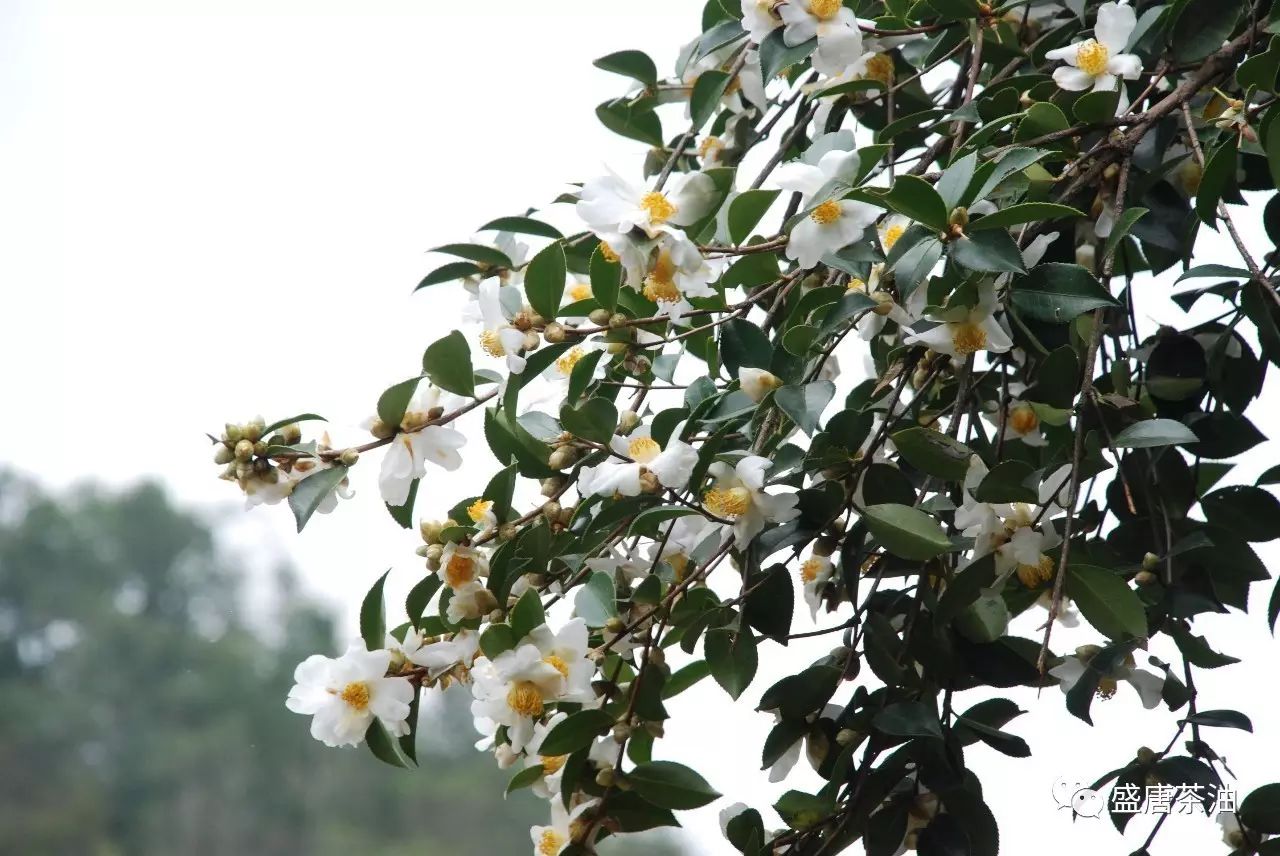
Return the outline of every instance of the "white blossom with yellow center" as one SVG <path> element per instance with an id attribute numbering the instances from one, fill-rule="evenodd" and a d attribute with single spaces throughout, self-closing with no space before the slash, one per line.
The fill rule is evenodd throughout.
<path id="1" fill-rule="evenodd" d="M 904 339 L 907 344 L 923 344 L 935 351 L 960 360 L 981 351 L 1000 353 L 1007 351 L 1013 346 L 1012 340 L 996 320 L 994 314 L 998 306 L 994 285 L 990 283 L 984 283 L 978 287 L 978 301 L 972 308 L 964 306 L 944 309 L 932 319 L 942 322 L 927 330 L 913 332 Z"/>
<path id="2" fill-rule="evenodd" d="M 1135 55 L 1123 53 L 1136 26 L 1136 16 L 1133 8 L 1125 4 L 1109 2 L 1098 7 L 1094 37 L 1046 52 L 1046 59 L 1065 61 L 1067 65 L 1055 69 L 1053 77 L 1059 87 L 1067 91 L 1100 90 L 1116 89 L 1118 79 L 1134 80 L 1141 74 L 1141 59 Z"/>
<path id="3" fill-rule="evenodd" d="M 1033 447 L 1044 447 L 1048 442 L 1041 429 L 1041 421 L 1035 409 L 1029 402 L 1017 402 L 1009 407 L 1005 420 L 1003 436 L 1005 440 L 1017 440 Z"/>
<path id="4" fill-rule="evenodd" d="M 444 582 L 456 591 L 478 579 L 488 575 L 489 567 L 488 560 L 484 550 L 453 542 L 446 544 L 441 555 L 439 575 Z"/>
<path id="5" fill-rule="evenodd" d="M 547 662 L 538 646 L 530 642 L 523 642 L 515 648 L 502 653 L 492 660 L 485 657 L 477 657 L 472 673 L 472 712 L 478 723 L 506 726 L 508 742 L 512 751 L 521 753 L 532 736 L 535 722 L 542 719 L 547 703 L 561 698 L 567 683 L 565 675 L 556 663 Z"/>
<path id="6" fill-rule="evenodd" d="M 652 261 L 643 280 L 641 291 L 644 296 L 658 305 L 657 314 L 669 316 L 673 323 L 688 324 L 682 319 L 694 309 L 688 298 L 709 298 L 718 294 L 710 284 L 720 276 L 719 266 L 708 263 L 697 246 L 682 233 L 661 236 L 652 249 Z"/>
<path id="7" fill-rule="evenodd" d="M 543 755 L 540 750 L 546 736 L 568 717 L 567 713 L 557 712 L 545 721 L 535 724 L 532 735 L 525 749 L 525 767 L 541 766 L 542 770 L 541 775 L 531 785 L 532 792 L 545 799 L 559 799 L 562 774 L 568 755 Z"/>
<path id="8" fill-rule="evenodd" d="M 741 390 L 755 403 L 761 402 L 767 395 L 783 385 L 782 380 L 767 370 L 753 367 L 740 367 L 737 374 Z"/>
<path id="9" fill-rule="evenodd" d="M 611 172 L 606 176 L 588 180 L 582 188 L 576 208 L 578 216 L 598 235 L 626 235 L 636 229 L 649 240 L 697 222 L 709 213 L 716 189 L 710 177 L 703 173 L 676 173 L 661 190 L 637 187 Z"/>
<path id="10" fill-rule="evenodd" d="M 1136 667 L 1134 657 L 1130 654 L 1120 663 L 1105 671 L 1096 691 L 1100 698 L 1107 700 L 1114 696 L 1120 682 L 1128 682 L 1138 693 L 1145 709 L 1153 709 L 1160 703 L 1165 678 Z M 1062 663 L 1049 670 L 1049 674 L 1058 679 L 1062 691 L 1067 694 L 1088 671 L 1088 664 L 1100 650 L 1097 646 L 1082 646 L 1075 653 L 1064 658 Z"/>
<path id="11" fill-rule="evenodd" d="M 406 678 L 386 677 L 392 654 L 386 650 L 366 651 L 362 645 L 352 645 L 337 659 L 314 654 L 297 666 L 294 675 L 295 684 L 286 699 L 286 706 L 293 712 L 312 716 L 311 735 L 329 746 L 354 746 L 362 742 L 371 723 L 376 717 L 394 737 L 409 734 L 408 716 L 415 689 Z"/>
<path id="12" fill-rule="evenodd" d="M 730 521 L 737 547 L 743 548 L 769 523 L 783 523 L 799 515 L 796 493 L 769 494 L 765 488 L 765 474 L 771 462 L 767 458 L 751 455 L 743 457 L 734 467 L 719 461 L 712 463 L 708 471 L 715 482 L 703 495 L 703 506 L 716 516 Z"/>
<path id="13" fill-rule="evenodd" d="M 527 360 L 521 355 L 526 340 L 523 332 L 510 325 L 503 308 L 502 294 L 507 289 L 494 279 L 486 279 L 479 287 L 478 300 L 483 321 L 483 328 L 479 335 L 479 341 L 482 351 L 493 358 L 504 359 L 509 373 L 516 374 L 523 372 Z"/>
<path id="14" fill-rule="evenodd" d="M 821 74 L 831 76 L 838 75 L 864 54 L 862 35 L 855 14 L 839 0 L 789 0 L 777 9 L 784 26 L 783 40 L 788 47 L 795 47 L 816 37 L 817 45 L 811 59 L 813 69 Z"/>
<path id="15" fill-rule="evenodd" d="M 534 826 L 530 830 L 534 856 L 557 856 L 584 833 L 589 826 L 583 816 L 598 803 L 593 799 L 576 806 L 572 811 L 567 811 L 558 796 L 550 801 L 551 818 L 548 826 Z"/>
<path id="16" fill-rule="evenodd" d="M 450 427 L 441 425 L 429 425 L 429 413 L 441 400 L 440 390 L 423 384 L 415 393 L 406 409 L 397 433 L 387 445 L 379 475 L 379 487 L 382 498 L 388 505 L 400 506 L 406 503 L 413 480 L 424 477 L 428 462 L 451 472 L 461 466 L 462 460 L 459 450 L 466 444 L 466 436 Z M 374 424 L 374 419 L 365 421 L 366 429 Z"/>
<path id="17" fill-rule="evenodd" d="M 823 199 L 819 194 L 831 193 L 836 181 L 851 181 L 858 172 L 859 157 L 856 152 L 833 148 L 821 154 L 816 163 L 807 162 L 804 158 L 782 165 L 776 172 L 775 181 L 782 189 L 800 193 L 802 202 L 809 212 L 792 228 L 785 254 L 806 269 L 816 265 L 824 255 L 842 248 L 859 239 L 881 214 L 880 209 L 866 203 L 832 197 Z"/>
<path id="18" fill-rule="evenodd" d="M 614 454 L 596 466 L 584 468 L 579 477 L 578 489 L 582 496 L 637 496 L 643 491 L 642 474 L 646 471 L 653 473 L 663 487 L 675 489 L 685 488 L 698 460 L 697 450 L 678 439 L 678 428 L 664 445 L 653 438 L 647 425 L 638 426 L 626 437 L 615 435 L 611 438 L 610 449 Z"/>
<path id="19" fill-rule="evenodd" d="M 822 601 L 822 593 L 834 573 L 834 565 L 828 557 L 812 556 L 802 563 L 799 569 L 799 577 L 802 584 L 804 599 L 810 610 L 811 618 L 816 619 L 817 613 Z"/>

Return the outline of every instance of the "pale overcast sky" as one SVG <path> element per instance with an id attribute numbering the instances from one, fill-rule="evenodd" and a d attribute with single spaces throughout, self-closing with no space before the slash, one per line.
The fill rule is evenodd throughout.
<path id="1" fill-rule="evenodd" d="M 297 536 L 283 506 L 241 515 L 233 488 L 218 480 L 203 435 L 230 420 L 316 411 L 333 419 L 335 435 L 351 439 L 382 388 L 416 371 L 423 346 L 449 331 L 463 302 L 456 289 L 409 294 L 434 262 L 424 251 L 441 242 L 466 239 L 486 220 L 550 202 L 568 182 L 595 175 L 605 162 L 635 175 L 644 149 L 608 134 L 593 116 L 593 105 L 624 90 L 625 80 L 591 68 L 591 59 L 622 48 L 644 48 L 668 70 L 680 41 L 696 36 L 699 3 L 684 0 L 445 3 L 203 0 L 4 0 L 0 7 L 0 228 L 6 238 L 0 260 L 7 328 L 0 344 L 5 419 L 0 424 L 0 461 L 61 488 L 85 477 L 120 485 L 147 475 L 163 479 L 177 497 L 228 517 L 227 538 L 239 551 L 273 551 L 296 562 L 309 588 L 351 613 L 371 580 L 391 566 L 392 603 L 421 575 L 413 534 L 392 530 L 377 500 L 372 467 L 358 467 L 359 498 Z M 1096 730 L 1065 714 L 1060 692 L 1011 694 L 1031 715 L 1010 724 L 1033 746 L 1033 758 L 1014 760 L 977 746 L 968 753 L 1000 821 L 1005 853 L 1127 853 L 1143 840 L 1151 819 L 1137 818 L 1123 842 L 1104 819 L 1071 820 L 1050 798 L 1050 785 L 1062 774 L 1086 780 L 1124 763 L 1141 744 L 1163 748 L 1177 718 L 1166 711 L 1144 712 L 1128 691 L 1095 708 Z M 680 699 L 658 753 L 692 763 L 729 796 L 762 809 L 768 825 L 780 825 L 767 807 L 787 787 L 814 788 L 818 779 L 801 764 L 784 785 L 768 785 L 756 759 L 772 718 L 751 709 L 773 678 L 807 665 L 832 643 L 819 638 L 783 651 L 767 643 L 760 678 L 738 705 L 708 681 Z M 1266 585 L 1256 587 L 1254 615 L 1229 618 L 1233 634 L 1221 647 L 1249 662 L 1200 676 L 1202 707 L 1243 709 L 1254 717 L 1257 735 L 1214 729 L 1210 738 L 1239 776 L 1242 793 L 1276 776 L 1280 722 L 1265 691 L 1278 649 L 1264 626 Z M 1202 817 L 1172 817 L 1155 846 L 1158 854 L 1222 853 L 1217 825 Z M 468 467 L 451 476 L 435 473 L 430 492 L 444 507 L 475 490 L 492 461 L 477 441 Z M 729 853 L 715 822 L 718 805 L 683 816 L 698 853 Z M 1055 637 L 1059 651 L 1094 639 L 1083 631 Z M 1205 629 L 1222 629 L 1223 619 L 1207 617 Z M 1160 320 L 1183 318 L 1172 305 Z M 1233 261 L 1227 245 L 1214 261 Z"/>

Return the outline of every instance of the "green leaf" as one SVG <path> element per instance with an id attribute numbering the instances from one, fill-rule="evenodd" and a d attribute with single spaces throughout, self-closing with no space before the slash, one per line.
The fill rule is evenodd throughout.
<path id="1" fill-rule="evenodd" d="M 604 398 L 593 397 L 576 407 L 563 406 L 560 412 L 560 421 L 565 430 L 580 438 L 603 444 L 609 443 L 618 424 L 618 413 L 614 403 Z"/>
<path id="2" fill-rule="evenodd" d="M 805 434 L 812 435 L 817 429 L 822 412 L 834 396 L 836 386 L 830 381 L 823 380 L 801 385 L 791 384 L 780 387 L 774 393 L 774 402 Z"/>
<path id="3" fill-rule="evenodd" d="M 1277 74 L 1280 70 L 1280 45 L 1274 36 L 1266 52 L 1251 56 L 1236 69 L 1236 81 L 1241 88 L 1246 89 L 1253 87 L 1269 92 L 1276 92 Z"/>
<path id="4" fill-rule="evenodd" d="M 413 524 L 413 511 L 419 485 L 421 479 L 413 479 L 410 484 L 409 492 L 404 503 L 397 506 L 383 503 L 392 519 L 403 529 L 411 528 Z"/>
<path id="5" fill-rule="evenodd" d="M 288 425 L 295 424 L 307 421 L 327 421 L 324 417 L 310 413 L 306 413 L 284 419 L 278 420 L 266 426 L 261 432 L 262 437 L 267 438 L 276 431 Z"/>
<path id="6" fill-rule="evenodd" d="M 712 676 L 721 687 L 736 701 L 750 684 L 756 673 L 758 662 L 755 638 L 749 630 L 715 629 L 707 631 L 704 642 L 706 659 Z"/>
<path id="7" fill-rule="evenodd" d="M 1259 787 L 1246 796 L 1240 805 L 1237 813 L 1243 825 L 1252 830 L 1267 834 L 1280 834 L 1280 782 Z"/>
<path id="8" fill-rule="evenodd" d="M 673 673 L 663 686 L 662 698 L 667 699 L 675 696 L 694 685 L 710 674 L 710 667 L 703 659 L 692 662 Z"/>
<path id="9" fill-rule="evenodd" d="M 507 624 L 490 623 L 480 635 L 479 643 L 481 652 L 491 661 L 506 651 L 514 649 L 519 641 L 511 627 Z"/>
<path id="10" fill-rule="evenodd" d="M 975 173 L 977 161 L 977 153 L 971 153 L 950 164 L 943 172 L 936 185 L 936 190 L 948 208 L 968 204 L 967 192 Z"/>
<path id="11" fill-rule="evenodd" d="M 897 737 L 929 737 L 941 739 L 942 733 L 936 710 L 930 705 L 919 702 L 899 702 L 887 706 L 874 717 L 873 726 L 884 734 Z"/>
<path id="12" fill-rule="evenodd" d="M 948 227 L 948 210 L 942 198 L 932 185 L 918 176 L 904 175 L 897 178 L 887 193 L 883 194 L 881 198 L 893 210 L 911 219 L 940 232 L 946 231 Z"/>
<path id="13" fill-rule="evenodd" d="M 1252 733 L 1254 729 L 1249 716 L 1234 710 L 1210 710 L 1196 712 L 1187 717 L 1185 721 L 1203 726 L 1231 728 L 1243 730 Z"/>
<path id="14" fill-rule="evenodd" d="M 1242 4 L 1237 0 L 1191 0 L 1180 7 L 1170 33 L 1170 42 L 1175 59 L 1181 63 L 1195 63 L 1221 48 L 1233 31 L 1239 18 Z"/>
<path id="15" fill-rule="evenodd" d="M 474 397 L 474 373 L 469 346 L 465 337 L 459 330 L 454 330 L 448 335 L 431 344 L 425 351 L 422 359 L 423 371 L 435 386 L 450 392 L 467 397 Z"/>
<path id="16" fill-rule="evenodd" d="M 1238 158 L 1237 147 L 1238 139 L 1234 135 L 1208 157 L 1196 196 L 1195 210 L 1199 219 L 1207 225 L 1216 230 L 1217 226 L 1217 207 L 1222 196 L 1229 186 L 1235 179 Z"/>
<path id="17" fill-rule="evenodd" d="M 1024 461 L 1010 459 L 999 463 L 984 477 L 974 494 L 977 501 L 992 503 L 1020 502 L 1037 503 L 1039 481 L 1032 466 Z"/>
<path id="18" fill-rule="evenodd" d="M 842 295 L 838 301 L 827 311 L 816 334 L 816 338 L 823 339 L 842 329 L 847 321 L 862 313 L 875 309 L 878 303 L 863 291 L 855 290 Z"/>
<path id="19" fill-rule="evenodd" d="M 1115 249 L 1136 223 L 1140 219 L 1148 213 L 1149 209 L 1140 207 L 1126 208 L 1114 225 L 1106 241 L 1103 258 L 1115 251 Z"/>
<path id="20" fill-rule="evenodd" d="M 613 578 L 609 573 L 596 570 L 578 590 L 574 603 L 576 615 L 582 618 L 589 627 L 603 627 L 611 619 L 617 616 L 616 598 Z"/>
<path id="21" fill-rule="evenodd" d="M 743 610 L 743 617 L 752 628 L 786 646 L 793 618 L 795 594 L 790 573 L 785 565 L 777 564 L 751 579 Z"/>
<path id="22" fill-rule="evenodd" d="M 347 475 L 348 468 L 341 464 L 334 464 L 310 475 L 297 482 L 288 497 L 289 505 L 294 514 L 298 532 L 301 532 L 309 520 L 324 501 Z"/>
<path id="23" fill-rule="evenodd" d="M 568 755 L 588 747 L 595 738 L 607 732 L 615 723 L 615 716 L 598 709 L 594 710 L 589 709 L 573 713 L 557 725 L 547 734 L 539 748 L 539 754 L 545 757 Z"/>
<path id="24" fill-rule="evenodd" d="M 482 273 L 482 269 L 476 264 L 469 262 L 452 262 L 437 268 L 425 276 L 415 288 L 415 291 L 429 286 L 465 278 Z"/>
<path id="25" fill-rule="evenodd" d="M 1191 430 L 1181 423 L 1171 419 L 1152 419 L 1142 421 L 1127 427 L 1114 436 L 1113 443 L 1118 448 L 1149 448 L 1170 445 L 1180 445 L 1198 442 L 1199 438 Z"/>
<path id="26" fill-rule="evenodd" d="M 422 378 L 415 377 L 401 382 L 390 387 L 381 394 L 377 403 L 376 411 L 380 420 L 386 425 L 398 429 L 408 405 Z"/>
<path id="27" fill-rule="evenodd" d="M 775 190 L 751 189 L 741 193 L 730 203 L 727 222 L 730 240 L 735 244 L 740 244 L 745 241 L 776 199 L 781 191 Z"/>
<path id="28" fill-rule="evenodd" d="M 606 356 L 606 351 L 596 350 L 588 353 L 579 359 L 571 371 L 566 396 L 566 403 L 575 403 L 580 399 L 590 385 L 595 379 L 595 370 L 601 359 Z"/>
<path id="29" fill-rule="evenodd" d="M 689 99 L 692 127 L 700 128 L 706 124 L 715 113 L 720 104 L 720 100 L 732 78 L 727 72 L 716 70 L 710 70 L 700 73 L 695 82 Z"/>
<path id="30" fill-rule="evenodd" d="M 796 790 L 789 790 L 780 797 L 773 807 L 778 814 L 791 829 L 803 830 L 812 827 L 831 815 L 835 808 L 833 797 L 810 794 Z"/>
<path id="31" fill-rule="evenodd" d="M 514 792 L 530 786 L 540 780 L 546 770 L 542 764 L 534 764 L 519 771 L 511 778 L 504 792 L 504 798 Z"/>
<path id="32" fill-rule="evenodd" d="M 610 130 L 624 137 L 642 142 L 652 146 L 660 147 L 664 145 L 663 133 L 660 119 L 653 110 L 642 105 L 633 105 L 625 99 L 616 99 L 599 104 L 596 109 L 597 118 Z"/>
<path id="33" fill-rule="evenodd" d="M 511 611 L 509 618 L 510 625 L 517 641 L 522 639 L 537 627 L 545 623 L 545 615 L 538 591 L 531 588 L 522 595 Z"/>
<path id="34" fill-rule="evenodd" d="M 963 444 L 940 432 L 922 427 L 912 427 L 892 434 L 893 444 L 905 460 L 915 468 L 927 474 L 937 476 L 949 481 L 962 481 L 966 476 L 973 451 Z"/>
<path id="35" fill-rule="evenodd" d="M 362 602 L 359 619 L 360 631 L 367 650 L 374 651 L 385 647 L 386 635 L 385 610 L 383 600 L 383 588 L 390 569 L 382 574 L 371 587 Z"/>
<path id="36" fill-rule="evenodd" d="M 595 60 L 592 64 L 597 68 L 631 78 L 649 87 L 656 85 L 658 78 L 657 68 L 652 60 L 644 52 L 636 50 L 626 50 L 610 54 Z"/>
<path id="37" fill-rule="evenodd" d="M 1026 273 L 1021 253 L 1012 237 L 1006 231 L 1001 230 L 978 231 L 948 243 L 951 260 L 971 271 L 997 273 Z"/>
<path id="38" fill-rule="evenodd" d="M 901 558 L 913 561 L 926 561 L 952 549 L 951 541 L 935 519 L 922 511 L 908 506 L 896 504 L 881 504 L 867 507 L 863 518 L 872 534 L 888 552 Z"/>
<path id="39" fill-rule="evenodd" d="M 965 230 L 970 233 L 983 230 L 1008 227 L 1030 222 L 1047 221 L 1072 217 L 1085 217 L 1084 213 L 1072 207 L 1055 203 L 1043 202 L 1026 202 L 1005 207 L 995 212 L 970 221 Z"/>
<path id="40" fill-rule="evenodd" d="M 1147 620 L 1142 602 L 1124 579 L 1108 569 L 1084 564 L 1070 564 L 1065 582 L 1067 594 L 1074 600 L 1085 618 L 1099 631 L 1114 641 L 1121 641 L 1127 637 L 1142 638 L 1147 637 Z"/>
<path id="41" fill-rule="evenodd" d="M 641 535 L 654 538 L 659 537 L 659 528 L 661 523 L 681 517 L 699 513 L 694 509 L 677 506 L 658 506 L 643 510 L 633 519 L 627 536 Z"/>
<path id="42" fill-rule="evenodd" d="M 430 252 L 457 256 L 487 266 L 508 268 L 512 267 L 512 261 L 506 254 L 496 249 L 482 245 L 473 244 L 456 243 L 443 245 L 433 248 Z"/>
<path id="43" fill-rule="evenodd" d="M 1062 263 L 1046 263 L 1037 266 L 1027 275 L 1016 282 L 1012 294 L 1012 302 L 1024 317 L 1051 323 L 1066 324 L 1085 312 L 1102 307 L 1120 305 L 1086 269 L 1078 265 Z"/>
<path id="44" fill-rule="evenodd" d="M 558 240 L 563 237 L 562 233 L 554 227 L 539 220 L 520 216 L 497 218 L 480 227 L 480 231 L 492 230 L 534 235 Z"/>
<path id="45" fill-rule="evenodd" d="M 778 27 L 771 31 L 760 44 L 759 55 L 763 81 L 766 85 L 784 69 L 808 58 L 817 47 L 817 39 L 811 39 L 793 47 L 787 47 L 783 38 L 783 27 Z"/>
<path id="46" fill-rule="evenodd" d="M 684 765 L 669 761 L 655 761 L 638 765 L 625 776 L 635 792 L 648 802 L 659 807 L 677 810 L 689 810 L 699 808 L 719 798 L 721 794 L 714 790 L 701 775 Z"/>
<path id="47" fill-rule="evenodd" d="M 1234 485 L 1217 490 L 1201 499 L 1202 508 L 1209 523 L 1223 527 L 1248 541 L 1263 542 L 1280 537 L 1280 502 L 1269 492 L 1257 487 L 1242 485 Z"/>
<path id="48" fill-rule="evenodd" d="M 1014 135 L 1015 142 L 1024 142 L 1067 129 L 1070 125 L 1068 119 L 1059 107 L 1048 101 L 1037 101 L 1027 110 Z"/>
<path id="49" fill-rule="evenodd" d="M 734 318 L 720 326 L 720 355 L 725 367 L 732 375 L 736 376 L 740 367 L 768 368 L 772 355 L 772 346 L 767 335 L 756 325 L 739 318 Z"/>
<path id="50" fill-rule="evenodd" d="M 532 258 L 527 268 L 524 282 L 527 298 L 532 308 L 546 319 L 554 319 L 559 311 L 565 285 L 567 270 L 563 248 L 558 242 L 549 245 Z"/>
<path id="51" fill-rule="evenodd" d="M 411 769 L 416 765 L 404 753 L 398 741 L 390 736 L 380 721 L 375 718 L 371 723 L 365 734 L 365 741 L 371 753 L 379 760 L 391 766 L 407 769 Z"/>
<path id="52" fill-rule="evenodd" d="M 1072 107 L 1075 117 L 1081 122 L 1090 124 L 1103 122 L 1113 118 L 1116 114 L 1119 98 L 1119 92 L 1112 90 L 1101 90 L 1093 92 L 1088 92 L 1079 97 Z"/>
<path id="53" fill-rule="evenodd" d="M 602 244 L 598 244 L 592 254 L 589 266 L 589 274 L 593 297 L 603 308 L 611 312 L 616 311 L 622 276 L 622 268 L 620 263 L 606 259 L 601 251 Z"/>
<path id="54" fill-rule="evenodd" d="M 423 579 L 412 588 L 407 596 L 405 605 L 407 617 L 415 627 L 419 626 L 423 615 L 429 603 L 443 583 L 439 575 L 429 572 Z"/>

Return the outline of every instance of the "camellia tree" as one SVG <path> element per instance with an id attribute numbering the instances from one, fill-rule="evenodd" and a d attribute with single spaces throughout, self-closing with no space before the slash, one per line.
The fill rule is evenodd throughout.
<path id="1" fill-rule="evenodd" d="M 983 0 L 712 0 L 669 77 L 639 50 L 603 56 L 595 65 L 632 80 L 628 92 L 596 108 L 607 129 L 649 146 L 640 169 L 588 179 L 538 213 L 501 217 L 480 228 L 489 238 L 436 248 L 458 259 L 428 274 L 419 289 L 460 282 L 473 296 L 464 327 L 426 346 L 422 364 L 378 396 L 369 441 L 347 448 L 302 435 L 313 414 L 226 426 L 214 456 L 252 504 L 289 501 L 299 528 L 346 497 L 348 471 L 372 458 L 391 519 L 421 529 L 427 573 L 389 615 L 377 580 L 361 607 L 362 646 L 302 662 L 287 701 L 326 745 L 366 744 L 380 760 L 410 766 L 421 695 L 461 684 L 496 761 L 549 802 L 549 823 L 531 830 L 535 854 L 592 853 L 603 838 L 660 827 L 720 796 L 697 770 L 657 754 L 670 699 L 709 675 L 735 701 L 754 680 L 760 647 L 788 645 L 798 593 L 834 647 L 764 690 L 759 710 L 777 721 L 759 751 L 777 781 L 803 753 L 825 784 L 817 793 L 789 790 L 771 809 L 736 805 L 721 816 L 727 841 L 744 854 L 835 854 L 858 844 L 872 854 L 996 854 L 998 829 L 965 755 L 991 750 L 1018 757 L 1031 751 L 1006 725 L 1021 712 L 1001 689 L 1061 686 L 1066 710 L 1089 723 L 1092 702 L 1121 692 L 1180 713 L 1167 747 L 1100 761 L 1096 789 L 1186 785 L 1213 812 L 1229 771 L 1212 747 L 1213 727 L 1252 728 L 1245 714 L 1200 703 L 1194 675 L 1235 662 L 1196 630 L 1198 616 L 1246 609 L 1251 584 L 1269 576 L 1251 544 L 1280 536 L 1280 503 L 1267 489 L 1226 478 L 1263 436 L 1246 414 L 1280 352 L 1279 256 L 1247 244 L 1250 233 L 1280 242 L 1277 196 L 1241 230 L 1243 191 L 1273 191 L 1280 173 L 1279 48 L 1266 4 L 1232 0 L 988 3 Z M 1261 787 L 1219 813 L 1233 853 L 1280 853 L 1280 784 Z M 497 463 L 483 493 L 443 501 L 418 490 L 482 440 Z M 1197 265 L 1193 250 L 1206 230 L 1226 233 L 1235 256 Z M 1080 614 L 1094 643 L 1055 651 L 1053 630 Z M 1204 319 L 1181 330 L 1147 321 L 1170 301 Z M 582 224 L 568 235 L 548 223 L 558 209 Z"/>

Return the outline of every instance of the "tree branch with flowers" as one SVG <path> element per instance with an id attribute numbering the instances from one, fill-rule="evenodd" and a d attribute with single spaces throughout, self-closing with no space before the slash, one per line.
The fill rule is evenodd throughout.
<path id="1" fill-rule="evenodd" d="M 770 781 L 782 781 L 803 754 L 825 784 L 816 792 L 789 790 L 771 807 L 735 804 L 721 814 L 726 839 L 742 854 L 996 854 L 998 826 L 965 755 L 991 751 L 1022 758 L 1034 749 L 1008 727 L 1023 710 L 1006 696 L 1058 685 L 1067 710 L 1091 725 L 1093 704 L 1131 685 L 1142 705 L 1181 714 L 1167 747 L 1098 761 L 1101 786 L 1196 785 L 1210 814 L 1232 773 L 1212 747 L 1212 728 L 1252 728 L 1247 715 L 1198 697 L 1195 672 L 1237 663 L 1196 625 L 1205 613 L 1247 612 L 1250 587 L 1271 577 L 1253 545 L 1280 536 L 1279 465 L 1247 481 L 1264 436 L 1247 413 L 1262 393 L 1269 362 L 1280 366 L 1278 81 L 1280 52 L 1264 2 L 985 2 L 981 0 L 710 0 L 670 76 L 634 49 L 595 62 L 632 84 L 595 111 L 606 128 L 647 147 L 638 177 L 592 176 L 540 210 L 485 223 L 482 238 L 436 248 L 454 259 L 426 276 L 418 288 L 462 287 L 471 294 L 462 330 L 440 337 L 377 398 L 367 442 L 346 447 L 303 436 L 317 415 L 226 425 L 214 458 L 252 505 L 288 502 L 299 527 L 349 501 L 348 472 L 378 455 L 379 489 L 394 525 L 421 529 L 426 571 L 401 608 L 384 605 L 382 576 L 361 604 L 361 645 L 300 664 L 287 703 L 327 746 L 365 745 L 383 762 L 410 768 L 423 694 L 469 692 L 478 731 L 512 784 L 548 801 L 549 822 L 530 831 L 535 856 L 594 852 L 600 840 L 662 827 L 722 796 L 705 775 L 661 752 L 669 701 L 709 676 L 734 702 L 754 683 L 761 650 L 828 634 L 836 648 L 763 689 L 759 711 L 777 722 L 759 751 Z M 1280 785 L 1262 785 L 1219 814 L 1231 853 L 1279 853 Z M 495 466 L 483 493 L 447 500 L 418 490 L 479 445 Z M 1201 263 L 1196 242 L 1222 228 L 1239 258 Z M 1149 323 L 1172 303 L 1187 315 L 1183 327 Z M 1263 210 L 1247 211 L 1245 192 L 1271 194 Z M 815 626 L 796 630 L 798 597 Z M 1062 631 L 1089 641 L 1055 651 Z M 1278 588 L 1266 613 L 1273 630 L 1280 610 Z"/>

